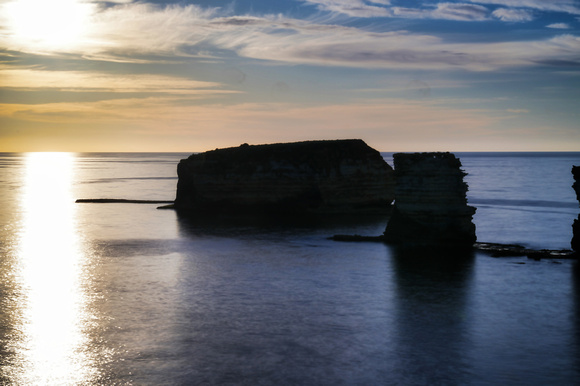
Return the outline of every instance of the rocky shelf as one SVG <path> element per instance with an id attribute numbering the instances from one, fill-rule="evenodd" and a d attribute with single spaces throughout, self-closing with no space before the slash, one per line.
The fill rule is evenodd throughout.
<path id="1" fill-rule="evenodd" d="M 564 259 L 577 258 L 578 256 L 574 251 L 570 250 L 531 249 L 520 245 L 512 244 L 486 243 L 484 242 L 478 242 L 473 245 L 475 249 L 483 251 L 490 252 L 492 257 L 504 257 L 527 256 L 527 257 L 535 260 L 539 260 L 543 258 L 555 258 Z"/>
<path id="2" fill-rule="evenodd" d="M 161 200 L 146 200 L 124 199 L 98 198 L 100 199 L 78 199 L 74 202 L 79 203 L 123 203 L 144 204 L 173 204 L 173 201 Z"/>
<path id="3" fill-rule="evenodd" d="M 493 257 L 509 257 L 526 256 L 531 259 L 537 260 L 546 259 L 578 259 L 578 254 L 571 250 L 532 249 L 516 244 L 508 244 L 479 242 L 474 242 L 473 249 L 489 253 Z M 328 239 L 336 241 L 347 242 L 380 242 L 385 243 L 387 241 L 383 235 L 377 236 L 347 235 L 334 235 Z"/>

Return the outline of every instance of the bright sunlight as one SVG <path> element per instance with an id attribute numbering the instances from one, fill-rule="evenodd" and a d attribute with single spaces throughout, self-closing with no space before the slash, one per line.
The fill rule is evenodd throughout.
<path id="1" fill-rule="evenodd" d="M 9 34 L 14 44 L 32 49 L 54 50 L 75 48 L 83 44 L 88 32 L 90 18 L 95 6 L 80 0 L 17 0 L 4 5 L 7 11 Z"/>
<path id="2" fill-rule="evenodd" d="M 22 289 L 20 327 L 22 338 L 18 345 L 19 370 L 17 375 L 21 384 L 38 385 L 50 385 L 81 384 L 91 371 L 85 349 L 86 341 L 83 330 L 87 317 L 84 313 L 85 298 L 82 289 L 82 274 L 83 254 L 79 244 L 79 236 L 75 227 L 74 202 L 72 190 L 74 167 L 74 156 L 66 153 L 29 153 L 26 159 L 26 175 L 22 206 L 23 210 L 22 229 L 19 239 L 19 280 Z"/>

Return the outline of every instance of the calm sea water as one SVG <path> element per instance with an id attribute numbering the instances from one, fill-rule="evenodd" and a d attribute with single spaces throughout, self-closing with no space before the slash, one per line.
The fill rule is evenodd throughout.
<path id="1" fill-rule="evenodd" d="M 0 154 L 0 384 L 15 385 L 499 385 L 574 385 L 580 378 L 580 269 L 574 261 L 532 261 L 525 258 L 494 258 L 479 252 L 453 255 L 445 251 L 400 249 L 377 243 L 337 243 L 326 238 L 336 233 L 380 235 L 386 226 L 387 218 L 341 218 L 290 220 L 223 218 L 188 219 L 148 204 L 74 204 L 76 198 L 174 199 L 177 161 L 188 154 Z M 580 164 L 580 153 L 482 154 L 458 154 L 468 175 L 470 205 L 478 207 L 475 219 L 479 241 L 519 243 L 538 248 L 569 248 L 572 221 L 580 211 L 572 188 L 571 166 Z"/>

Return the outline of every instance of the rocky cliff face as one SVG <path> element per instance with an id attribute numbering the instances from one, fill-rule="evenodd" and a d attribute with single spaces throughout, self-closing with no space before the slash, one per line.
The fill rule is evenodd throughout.
<path id="1" fill-rule="evenodd" d="M 466 197 L 467 185 L 462 179 L 466 174 L 461 169 L 460 160 L 450 153 L 417 153 L 411 154 L 399 153 L 394 155 L 395 177 L 396 181 L 395 194 L 395 202 L 393 214 L 384 233 L 385 241 L 392 243 L 432 244 L 472 244 L 476 241 L 475 226 L 472 222 L 472 217 L 475 212 L 475 208 L 468 206 Z"/>
<path id="2" fill-rule="evenodd" d="M 371 148 L 361 140 L 338 140 L 334 141 L 313 141 L 264 145 L 243 145 L 239 147 L 220 149 L 192 155 L 187 159 L 181 160 L 178 166 L 178 182 L 175 209 L 207 212 L 220 212 L 237 213 L 241 212 L 336 213 L 379 213 L 388 211 L 394 196 L 393 170 L 383 159 L 379 152 Z"/>
<path id="3" fill-rule="evenodd" d="M 574 220 L 573 227 L 573 237 L 571 241 L 571 247 L 575 252 L 580 252 L 580 216 L 579 214 L 578 219 Z M 572 173 L 574 177 L 575 182 L 572 186 L 576 193 L 577 200 L 580 200 L 580 166 L 572 166 Z"/>

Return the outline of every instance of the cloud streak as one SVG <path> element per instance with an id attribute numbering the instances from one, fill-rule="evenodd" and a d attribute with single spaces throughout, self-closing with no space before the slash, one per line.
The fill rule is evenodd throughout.
<path id="1" fill-rule="evenodd" d="M 529 9 L 554 12 L 561 12 L 576 15 L 580 15 L 580 8 L 575 0 L 466 0 L 470 3 L 440 2 L 432 4 L 428 3 L 416 8 L 397 6 L 392 6 L 390 1 L 339 0 L 302 0 L 306 3 L 316 5 L 319 10 L 347 15 L 351 17 L 368 18 L 386 17 L 390 18 L 433 19 L 463 21 L 480 21 L 489 20 L 491 14 L 503 21 L 512 22 L 516 21 L 520 22 L 532 20 Z M 483 5 L 498 5 L 504 7 L 492 11 Z"/>
<path id="2" fill-rule="evenodd" d="M 546 26 L 547 28 L 556 29 L 570 29 L 570 28 L 569 24 L 565 23 L 554 23 Z"/>
<path id="3" fill-rule="evenodd" d="M 361 17 L 365 18 L 370 17 L 387 17 L 392 15 L 389 9 L 381 6 L 389 5 L 391 1 L 385 0 L 306 0 L 303 1 L 307 3 L 316 5 L 319 10 L 320 10 L 344 14 L 353 17 Z"/>
<path id="4" fill-rule="evenodd" d="M 433 7 L 421 8 L 415 8 L 393 7 L 393 16 L 414 19 L 435 19 L 461 21 L 481 21 L 489 19 L 489 12 L 487 8 L 479 5 L 456 3 L 439 3 Z"/>
<path id="5" fill-rule="evenodd" d="M 514 9 L 500 8 L 493 11 L 492 15 L 496 18 L 506 22 L 525 22 L 533 20 L 534 18 L 533 12 L 523 9 Z"/>
<path id="6" fill-rule="evenodd" d="M 38 91 L 100 93 L 106 93 L 110 94 L 123 93 L 168 94 L 190 96 L 202 96 L 206 98 L 238 93 L 238 91 L 223 89 L 221 84 L 213 82 L 199 81 L 172 76 L 164 75 L 138 74 L 119 74 L 119 75 L 87 71 L 47 71 L 35 69 L 0 69 L 0 76 L 2 80 L 2 87 L 7 90 L 11 89 L 30 92 Z M 116 97 L 112 95 L 108 97 Z"/>
<path id="7" fill-rule="evenodd" d="M 404 32 L 374 33 L 346 28 L 335 28 L 331 33 L 311 27 L 293 24 L 292 27 L 297 33 L 285 36 L 277 36 L 265 33 L 239 34 L 231 40 L 228 35 L 223 35 L 216 41 L 217 45 L 236 51 L 240 55 L 251 58 L 292 63 L 380 68 L 458 69 L 481 71 L 513 67 L 530 67 L 541 61 L 545 62 L 554 59 L 574 62 L 579 60 L 580 39 L 572 35 L 564 35 L 546 40 L 521 42 L 517 41 L 501 43 L 448 43 L 434 36 L 403 33 Z"/>
<path id="8" fill-rule="evenodd" d="M 559 12 L 568 13 L 574 15 L 580 15 L 580 7 L 578 7 L 576 0 L 502 0 L 469 0 L 470 2 L 480 4 L 487 4 L 498 5 L 510 8 L 527 8 L 545 11 Z"/>

